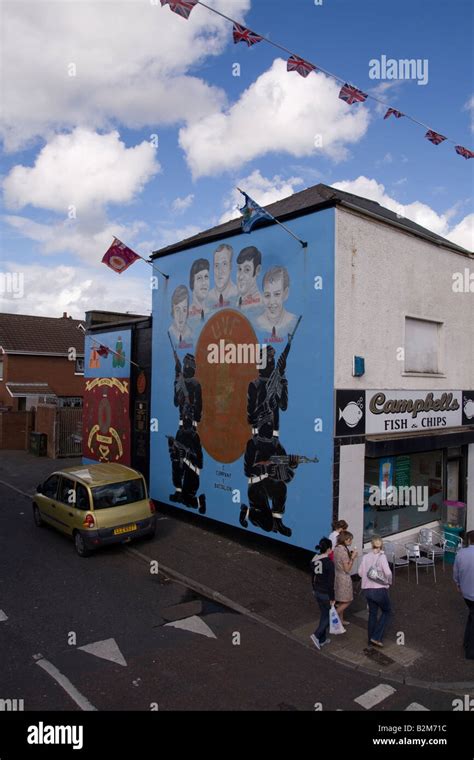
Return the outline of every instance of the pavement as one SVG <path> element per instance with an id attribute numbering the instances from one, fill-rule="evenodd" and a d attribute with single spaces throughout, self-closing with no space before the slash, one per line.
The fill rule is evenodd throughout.
<path id="1" fill-rule="evenodd" d="M 154 541 L 131 543 L 124 551 L 145 569 L 152 560 L 159 563 L 161 577 L 186 588 L 190 601 L 207 600 L 246 618 L 247 622 L 266 627 L 269 647 L 274 633 L 309 650 L 313 648 L 308 636 L 316 626 L 318 612 L 311 591 L 310 564 L 311 553 L 283 545 L 260 536 L 217 523 L 189 512 L 160 505 L 157 535 Z M 362 594 L 355 593 L 354 601 L 346 615 L 350 623 L 345 634 L 335 638 L 317 656 L 330 667 L 343 666 L 348 674 L 371 675 L 393 685 L 402 684 L 436 692 L 454 692 L 458 694 L 474 694 L 474 662 L 464 659 L 462 640 L 466 617 L 466 608 L 452 581 L 452 567 L 438 562 L 436 584 L 432 572 L 421 571 L 418 586 L 413 568 L 408 581 L 406 569 L 398 569 L 391 593 L 394 615 L 392 623 L 386 634 L 384 651 L 366 648 L 366 605 Z M 55 460 L 34 457 L 26 452 L 2 451 L 0 458 L 0 483 L 7 484 L 22 493 L 33 493 L 36 485 L 54 470 L 77 464 L 79 459 Z M 120 558 L 122 548 L 113 548 L 104 552 Z"/>

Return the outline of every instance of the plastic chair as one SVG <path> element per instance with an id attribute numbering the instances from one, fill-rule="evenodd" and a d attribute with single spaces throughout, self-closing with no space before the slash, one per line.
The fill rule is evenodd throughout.
<path id="1" fill-rule="evenodd" d="M 432 551 L 426 553 L 431 553 L 431 558 L 428 556 L 421 556 L 421 548 L 419 543 L 409 543 L 405 545 L 407 552 L 407 556 L 410 562 L 415 563 L 416 573 L 416 581 L 418 585 L 418 567 L 426 567 L 427 571 L 429 567 L 433 567 L 434 579 L 436 584 L 436 572 L 434 555 Z"/>
<path id="2" fill-rule="evenodd" d="M 408 567 L 408 581 L 409 579 L 409 559 L 404 547 L 396 542 L 390 541 L 384 541 L 384 550 L 388 563 L 392 566 L 393 580 L 393 584 L 395 581 L 396 569 L 402 567 Z"/>
<path id="3" fill-rule="evenodd" d="M 431 554 L 435 560 L 441 557 L 443 564 L 443 572 L 445 569 L 445 554 L 446 546 L 448 542 L 446 538 L 432 529 L 428 529 L 420 529 L 418 539 L 421 551 L 427 554 Z"/>

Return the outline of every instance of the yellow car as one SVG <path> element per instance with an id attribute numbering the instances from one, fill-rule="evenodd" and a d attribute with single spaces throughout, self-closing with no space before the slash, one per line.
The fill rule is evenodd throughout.
<path id="1" fill-rule="evenodd" d="M 77 553 L 82 557 L 86 557 L 95 549 L 108 544 L 127 542 L 136 537 L 151 537 L 155 534 L 156 522 L 155 505 L 148 497 L 144 478 L 139 472 L 122 465 L 105 463 L 101 464 L 77 466 L 54 472 L 38 487 L 33 499 L 33 514 L 36 525 L 40 527 L 47 523 L 73 538 Z"/>

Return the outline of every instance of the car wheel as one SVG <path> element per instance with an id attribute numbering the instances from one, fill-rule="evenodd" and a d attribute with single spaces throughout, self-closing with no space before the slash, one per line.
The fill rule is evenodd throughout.
<path id="1" fill-rule="evenodd" d="M 81 557 L 86 557 L 90 556 L 91 552 L 86 546 L 84 540 L 82 536 L 79 532 L 75 532 L 74 537 L 74 543 L 77 554 Z"/>
<path id="2" fill-rule="evenodd" d="M 33 507 L 33 513 L 34 521 L 37 527 L 43 527 L 45 524 L 41 516 L 40 510 L 36 504 L 34 504 Z"/>

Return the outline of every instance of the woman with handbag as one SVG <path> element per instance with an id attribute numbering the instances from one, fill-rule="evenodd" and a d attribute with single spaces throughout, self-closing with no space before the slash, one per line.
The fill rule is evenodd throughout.
<path id="1" fill-rule="evenodd" d="M 334 551 L 335 577 L 335 581 L 336 609 L 340 618 L 341 623 L 344 627 L 348 624 L 344 619 L 344 612 L 353 600 L 353 586 L 351 574 L 353 569 L 353 565 L 358 555 L 357 551 L 349 549 L 353 539 L 352 533 L 345 531 L 340 531 Z"/>
<path id="2" fill-rule="evenodd" d="M 359 568 L 359 574 L 361 578 L 361 586 L 364 592 L 369 608 L 368 633 L 368 643 L 378 647 L 383 647 L 382 640 L 386 626 L 390 620 L 392 612 L 388 590 L 392 580 L 392 574 L 386 557 L 383 551 L 383 542 L 381 538 L 374 536 L 371 541 L 372 549 L 368 554 L 364 555 Z M 382 611 L 379 619 L 378 615 L 380 609 Z"/>

